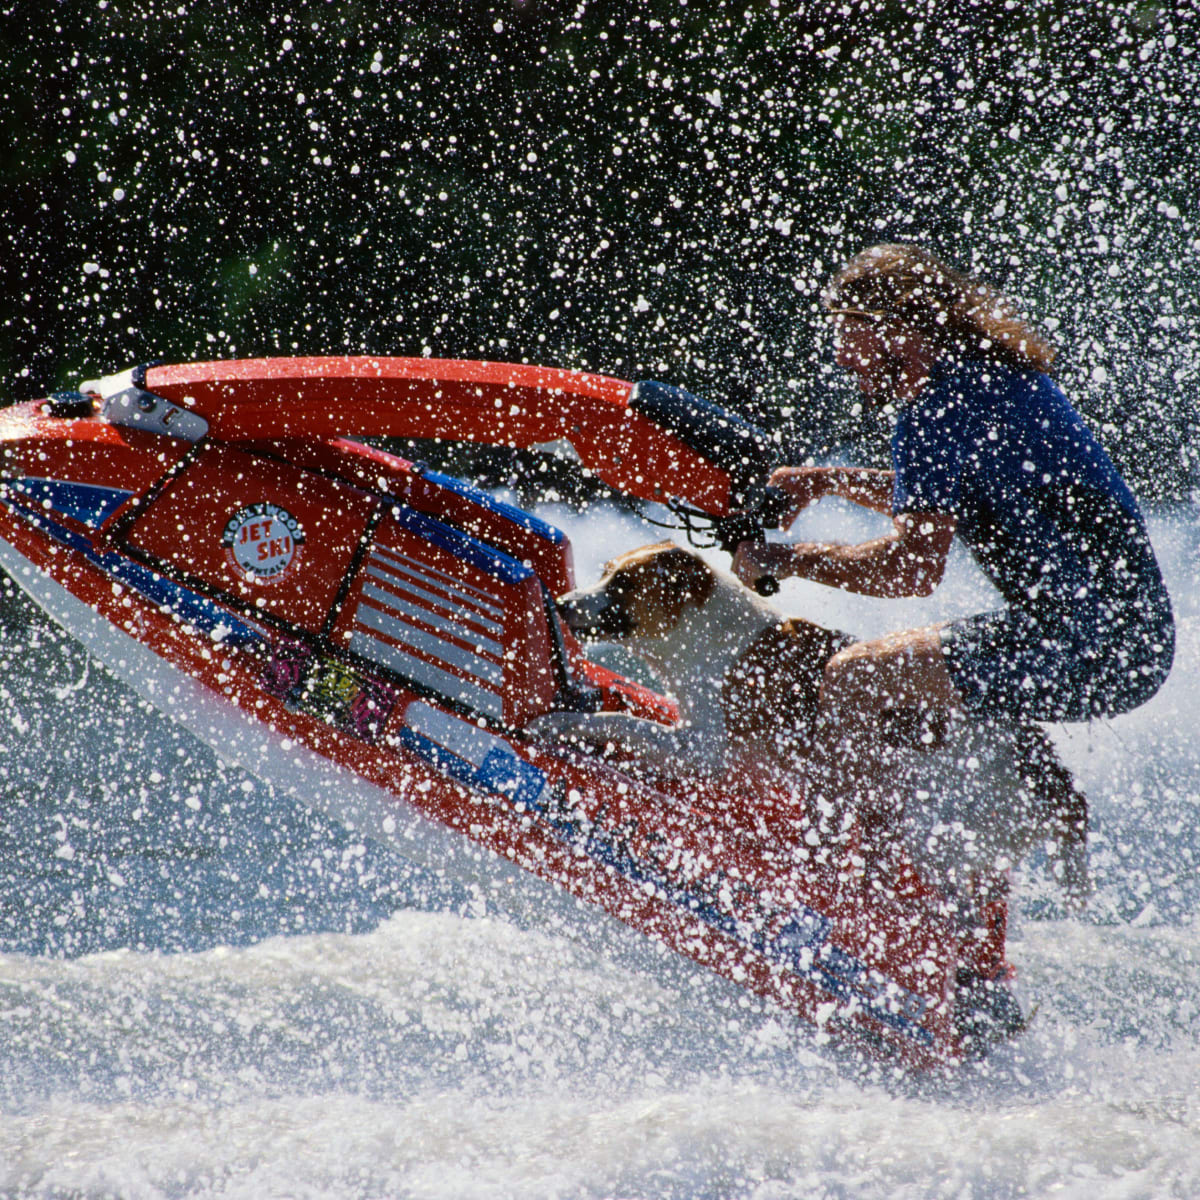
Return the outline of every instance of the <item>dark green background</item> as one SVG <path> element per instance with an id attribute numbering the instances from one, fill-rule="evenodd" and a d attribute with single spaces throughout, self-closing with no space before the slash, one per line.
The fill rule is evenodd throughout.
<path id="1" fill-rule="evenodd" d="M 799 456 L 847 443 L 855 454 L 879 454 L 880 431 L 854 419 L 852 389 L 834 377 L 815 308 L 820 284 L 842 259 L 873 240 L 917 239 L 996 282 L 1056 332 L 1064 383 L 1146 500 L 1180 498 L 1197 484 L 1197 182 L 1200 178 L 1200 24 L 1195 3 L 1123 4 L 1094 0 L 844 4 L 619 2 L 245 4 L 3 0 L 0 374 L 6 399 L 20 399 L 141 361 L 304 353 L 424 354 L 531 361 L 676 382 L 774 425 Z"/>

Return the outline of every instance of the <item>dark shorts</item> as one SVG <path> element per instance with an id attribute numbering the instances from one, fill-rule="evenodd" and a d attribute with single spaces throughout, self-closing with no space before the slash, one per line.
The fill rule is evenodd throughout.
<path id="1" fill-rule="evenodd" d="M 1068 616 L 1013 607 L 952 622 L 940 632 L 948 670 L 968 709 L 979 714 L 1050 721 L 1079 721 L 1131 711 L 1154 695 L 1168 676 L 1174 656 L 1174 622 L 1166 592 L 1144 594 L 1136 605 Z"/>

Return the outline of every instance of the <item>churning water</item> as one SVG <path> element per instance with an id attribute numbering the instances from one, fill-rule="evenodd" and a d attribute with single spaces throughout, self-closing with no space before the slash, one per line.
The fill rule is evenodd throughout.
<path id="1" fill-rule="evenodd" d="M 1092 800 L 1095 898 L 1083 918 L 1068 917 L 1034 862 L 1017 875 L 1010 951 L 1032 1027 L 1019 1042 L 950 1080 L 920 1081 L 852 1075 L 786 1019 L 735 997 L 633 971 L 540 930 L 512 926 L 452 880 L 413 871 L 375 845 L 226 768 L 168 720 L 148 711 L 14 595 L 0 612 L 0 1196 L 75 1197 L 888 1197 L 1188 1197 L 1200 1194 L 1200 724 L 1194 680 L 1200 667 L 1200 513 L 1191 507 L 1157 515 L 1151 526 L 1178 607 L 1180 652 L 1168 687 L 1141 712 L 1055 734 Z M 784 607 L 864 635 L 984 606 L 987 585 L 958 559 L 933 603 L 869 602 L 796 583 L 784 586 Z M 651 536 L 631 518 L 546 511 L 572 532 L 580 580 L 592 579 L 603 558 Z M 821 516 L 823 532 L 867 519 L 834 510 Z"/>

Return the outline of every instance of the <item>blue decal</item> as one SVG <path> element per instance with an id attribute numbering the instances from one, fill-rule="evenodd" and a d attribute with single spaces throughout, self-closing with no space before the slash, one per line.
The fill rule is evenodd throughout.
<path id="1" fill-rule="evenodd" d="M 51 510 L 70 517 L 92 528 L 97 528 L 135 493 L 129 490 L 40 478 L 22 478 L 8 481 L 8 486 L 44 507 L 44 502 L 48 502 Z"/>
<path id="2" fill-rule="evenodd" d="M 84 555 L 92 564 L 109 577 L 137 591 L 159 607 L 210 635 L 220 632 L 220 641 L 232 645 L 246 645 L 261 641 L 261 634 L 212 601 L 115 552 L 97 553 L 89 539 L 54 520 L 40 504 L 11 493 L 18 490 L 10 483 L 9 504 L 52 538 Z M 85 485 L 63 485 L 68 496 L 72 493 L 78 503 Z M 109 489 L 94 489 L 98 492 L 114 491 Z M 53 481 L 33 481 L 39 484 Z M 97 507 L 87 511 L 98 512 Z M 111 511 L 120 505 L 114 504 Z"/>
<path id="3" fill-rule="evenodd" d="M 471 537 L 452 527 L 407 507 L 396 506 L 391 511 L 392 517 L 400 526 L 442 548 L 486 573 L 507 583 L 520 583 L 532 577 L 534 572 L 510 556 Z"/>
<path id="4" fill-rule="evenodd" d="M 769 943 L 745 921 L 723 910 L 715 900 L 722 886 L 735 883 L 717 872 L 688 886 L 679 884 L 665 862 L 655 862 L 653 844 L 647 857 L 634 856 L 628 838 L 637 828 L 609 829 L 583 818 L 557 789 L 548 788 L 546 775 L 497 738 L 479 766 L 407 725 L 398 732 L 404 746 L 460 784 L 504 797 L 518 811 L 539 813 L 547 826 L 598 864 L 610 868 L 635 885 L 650 885 L 668 902 L 694 915 L 706 925 L 766 956 L 778 960 L 840 1002 L 858 1004 L 867 1015 L 925 1046 L 933 1042 L 932 1034 L 919 1026 L 927 1007 L 924 998 L 903 988 L 829 940 L 835 926 L 830 918 L 802 904 L 793 910 Z"/>
<path id="5" fill-rule="evenodd" d="M 404 746 L 458 782 L 468 786 L 474 786 L 476 782 L 476 766 L 407 726 L 403 726 L 399 732 L 399 739 Z"/>
<path id="6" fill-rule="evenodd" d="M 846 1002 L 857 1001 L 875 1019 L 925 1044 L 932 1043 L 932 1034 L 918 1026 L 928 1008 L 925 999 L 892 981 L 828 940 L 833 928 L 832 920 L 802 904 L 780 929 L 770 947 L 770 952 L 786 961 L 796 973 L 804 976 L 838 999 Z"/>
<path id="7" fill-rule="evenodd" d="M 466 484 L 461 481 L 431 470 L 424 470 L 422 477 L 445 489 L 465 498 L 488 511 L 503 516 L 516 525 L 554 544 L 561 544 L 565 539 L 564 533 L 556 527 L 516 507 L 497 500 L 486 492 Z"/>
<path id="8" fill-rule="evenodd" d="M 505 795 L 514 805 L 530 810 L 540 810 L 539 799 L 545 786 L 545 776 L 540 770 L 505 748 L 497 746 L 489 751 L 478 771 L 479 785 L 487 790 Z"/>
<path id="9" fill-rule="evenodd" d="M 801 905 L 780 930 L 773 942 L 773 949 L 779 956 L 798 964 L 804 959 L 803 950 L 815 952 L 827 941 L 833 926 L 831 919 L 805 906 Z"/>
<path id="10" fill-rule="evenodd" d="M 523 811 L 540 810 L 539 799 L 547 781 L 543 773 L 505 747 L 498 745 L 491 748 L 480 767 L 406 725 L 399 732 L 399 738 L 403 745 L 458 782 L 471 787 L 498 794 Z"/>

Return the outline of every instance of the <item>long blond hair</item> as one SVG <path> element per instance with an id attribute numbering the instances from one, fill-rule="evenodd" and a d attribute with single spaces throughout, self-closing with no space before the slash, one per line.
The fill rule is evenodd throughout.
<path id="1" fill-rule="evenodd" d="M 948 266 L 924 248 L 909 244 L 880 244 L 859 252 L 835 275 L 821 296 L 823 304 L 831 311 L 847 310 L 894 318 L 923 334 L 941 349 L 972 358 L 986 357 L 1019 369 L 1049 371 L 1057 350 L 1016 312 L 1013 305 L 991 287 Z"/>

